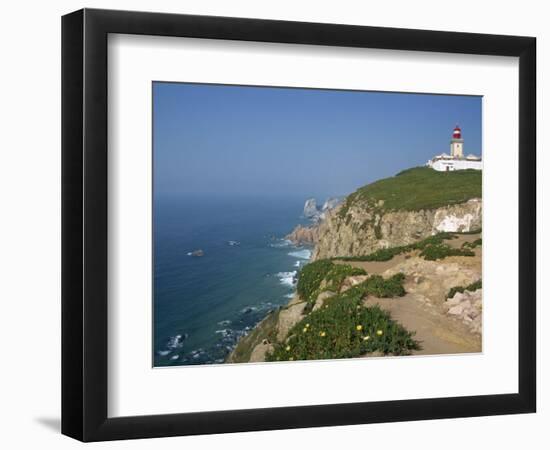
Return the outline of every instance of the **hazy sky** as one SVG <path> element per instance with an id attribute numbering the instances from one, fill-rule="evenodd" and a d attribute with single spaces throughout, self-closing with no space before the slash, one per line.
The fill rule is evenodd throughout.
<path id="1" fill-rule="evenodd" d="M 301 89 L 272 88 L 170 83 L 153 83 L 154 169 L 156 195 L 175 194 L 295 194 L 302 197 L 340 195 L 349 193 L 361 186 L 377 179 L 393 175 L 402 169 L 425 164 L 430 157 L 443 152 L 449 153 L 449 142 L 455 123 L 462 127 L 465 154 L 481 154 L 481 97 L 454 96 Z"/>

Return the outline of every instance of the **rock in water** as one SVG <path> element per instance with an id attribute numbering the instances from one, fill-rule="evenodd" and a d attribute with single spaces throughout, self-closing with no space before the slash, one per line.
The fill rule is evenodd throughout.
<path id="1" fill-rule="evenodd" d="M 191 252 L 191 256 L 196 257 L 200 257 L 204 256 L 204 251 L 202 249 L 198 249 Z"/>
<path id="2" fill-rule="evenodd" d="M 306 218 L 314 218 L 318 216 L 319 212 L 317 206 L 317 204 L 315 198 L 311 198 L 306 200 L 304 207 L 303 213 Z"/>

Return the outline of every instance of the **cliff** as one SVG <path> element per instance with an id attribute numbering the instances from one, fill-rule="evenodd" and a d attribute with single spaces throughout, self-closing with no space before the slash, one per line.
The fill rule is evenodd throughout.
<path id="1" fill-rule="evenodd" d="M 410 244 L 440 232 L 469 232 L 482 229 L 481 175 L 480 171 L 438 172 L 425 168 L 414 168 L 363 187 L 348 196 L 343 204 L 329 212 L 314 234 L 317 236 L 317 244 L 313 254 L 313 260 L 343 256 L 363 256 L 379 249 L 401 246 Z"/>
<path id="2" fill-rule="evenodd" d="M 471 199 L 464 203 L 437 208 L 415 211 L 384 211 L 377 205 L 355 205 L 348 208 L 345 214 L 340 214 L 341 210 L 337 210 L 321 224 L 313 235 L 317 235 L 317 243 L 313 255 L 314 260 L 318 259 L 345 256 L 359 256 L 366 255 L 382 248 L 396 247 L 410 244 L 440 232 L 468 232 L 481 229 L 482 225 L 482 203 L 480 199 Z"/>

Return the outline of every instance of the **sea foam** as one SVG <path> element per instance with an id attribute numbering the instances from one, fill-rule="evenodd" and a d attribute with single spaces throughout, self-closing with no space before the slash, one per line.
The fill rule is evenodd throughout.
<path id="1" fill-rule="evenodd" d="M 281 239 L 277 241 L 279 242 L 271 243 L 270 242 L 269 247 L 276 248 L 282 248 L 290 246 L 294 244 L 290 241 L 286 239 Z"/>
<path id="2" fill-rule="evenodd" d="M 295 271 L 292 271 L 288 272 L 280 272 L 276 274 L 278 276 L 281 283 L 288 286 L 293 287 L 295 278 L 297 272 Z"/>
<path id="3" fill-rule="evenodd" d="M 304 250 L 300 250 L 288 253 L 288 255 L 297 258 L 307 260 L 309 260 L 311 256 L 311 250 L 307 249 L 302 249 Z"/>

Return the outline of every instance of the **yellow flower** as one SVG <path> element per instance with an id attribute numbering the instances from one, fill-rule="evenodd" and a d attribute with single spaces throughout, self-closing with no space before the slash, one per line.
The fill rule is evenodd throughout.
<path id="1" fill-rule="evenodd" d="M 291 348 L 289 344 L 287 347 L 286 345 L 286 351 L 290 351 Z"/>
<path id="2" fill-rule="evenodd" d="M 356 328 L 357 331 L 361 331 L 363 327 L 361 326 L 363 325 L 357 325 Z"/>
<path id="3" fill-rule="evenodd" d="M 326 332 L 324 331 L 322 331 L 318 334 L 322 337 L 325 337 L 326 336 Z"/>
<path id="4" fill-rule="evenodd" d="M 370 339 L 370 336 L 368 335 L 366 336 L 365 337 L 364 335 L 363 340 L 366 341 Z"/>
<path id="5" fill-rule="evenodd" d="M 310 326 L 310 324 L 308 323 L 304 326 L 307 328 L 311 327 Z"/>
<path id="6" fill-rule="evenodd" d="M 307 332 L 308 328 L 306 327 L 303 328 L 303 333 Z"/>
<path id="7" fill-rule="evenodd" d="M 376 333 L 378 336 L 382 336 L 383 335 L 383 331 L 381 330 L 377 330 Z"/>

